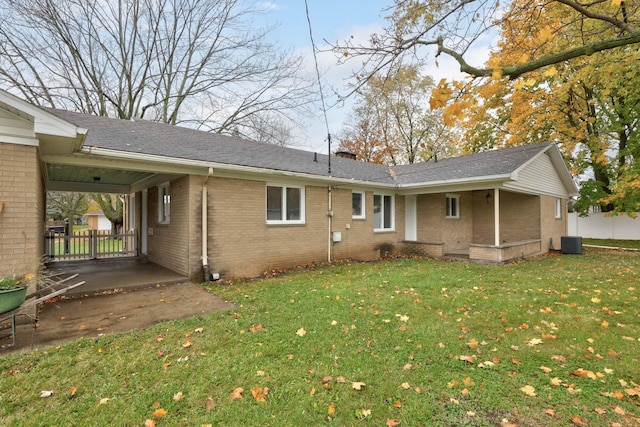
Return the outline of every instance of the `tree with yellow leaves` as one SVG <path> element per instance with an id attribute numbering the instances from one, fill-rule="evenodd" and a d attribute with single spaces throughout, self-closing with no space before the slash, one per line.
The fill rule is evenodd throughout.
<path id="1" fill-rule="evenodd" d="M 504 3 L 494 0 L 396 0 L 389 17 L 391 25 L 385 32 L 371 36 L 369 45 L 355 45 L 349 42 L 334 47 L 345 58 L 364 58 L 354 90 L 372 77 L 403 61 L 426 61 L 431 53 L 452 57 L 471 78 L 461 82 L 442 80 L 432 91 L 431 108 L 443 108 L 443 122 L 460 126 L 465 130 L 464 151 L 479 151 L 496 147 L 550 141 L 558 143 L 576 176 L 582 180 L 581 197 L 576 207 L 583 212 L 595 204 L 602 210 L 615 212 L 640 210 L 640 182 L 637 163 L 640 152 L 638 129 L 640 105 L 637 45 L 640 41 L 640 3 L 626 0 L 597 0 L 589 2 L 574 0 L 515 0 Z M 499 33 L 499 40 L 486 64 L 471 64 L 467 59 L 469 51 L 480 44 L 486 44 L 485 36 Z"/>

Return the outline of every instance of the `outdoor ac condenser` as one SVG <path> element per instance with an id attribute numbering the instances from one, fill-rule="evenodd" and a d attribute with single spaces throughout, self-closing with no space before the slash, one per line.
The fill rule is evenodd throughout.
<path id="1" fill-rule="evenodd" d="M 561 250 L 563 254 L 582 254 L 582 237 L 578 236 L 561 236 Z"/>

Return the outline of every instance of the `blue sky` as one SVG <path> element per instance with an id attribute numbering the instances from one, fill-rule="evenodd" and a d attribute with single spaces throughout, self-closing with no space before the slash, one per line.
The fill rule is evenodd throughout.
<path id="1" fill-rule="evenodd" d="M 386 24 L 382 10 L 393 4 L 393 0 L 308 0 L 309 12 L 315 44 L 321 49 L 326 48 L 325 39 L 331 42 L 342 41 L 352 36 L 365 42 L 371 33 L 381 31 Z M 309 71 L 315 73 L 312 48 L 306 14 L 304 0 L 274 0 L 261 3 L 268 12 L 261 17 L 265 25 L 278 25 L 269 38 L 284 48 L 292 48 L 304 56 Z M 324 92 L 327 105 L 334 105 L 336 100 L 327 84 L 342 88 L 346 83 L 345 79 L 349 76 L 352 69 L 356 67 L 356 63 L 340 67 L 336 65 L 337 60 L 331 52 L 318 53 L 319 66 L 323 76 Z M 304 149 L 326 153 L 326 127 L 320 110 L 317 119 L 308 120 L 306 133 L 299 135 L 296 145 Z M 336 135 L 342 127 L 350 110 L 350 103 L 348 102 L 342 107 L 335 107 L 328 111 L 329 129 L 332 135 L 332 150 L 338 146 Z"/>
<path id="2" fill-rule="evenodd" d="M 365 43 L 373 32 L 381 32 L 388 23 L 384 17 L 390 14 L 389 7 L 393 5 L 393 0 L 308 0 L 309 12 L 315 42 L 320 49 L 328 47 L 324 40 L 331 42 L 343 41 L 353 37 L 354 42 Z M 286 48 L 293 48 L 304 56 L 309 72 L 315 72 L 304 0 L 272 0 L 257 3 L 267 11 L 261 18 L 266 26 L 279 25 L 271 35 L 271 40 Z M 336 105 L 336 97 L 327 85 L 331 85 L 344 92 L 350 76 L 359 64 L 359 60 L 348 61 L 346 65 L 338 67 L 336 58 L 332 52 L 323 52 L 318 55 L 319 66 L 323 75 L 324 93 L 327 105 Z M 294 145 L 300 148 L 327 153 L 326 137 L 327 133 L 321 111 L 318 111 L 318 119 L 309 119 L 305 126 L 306 130 L 297 135 Z M 351 110 L 352 101 L 348 101 L 342 105 L 334 106 L 328 112 L 329 130 L 332 136 L 332 151 L 338 147 L 337 135 L 344 125 Z M 427 64 L 425 71 L 437 82 L 442 78 L 452 78 L 461 77 L 457 63 L 444 56 L 440 56 L 437 68 L 433 57 Z M 476 63 L 482 64 L 486 50 L 481 50 L 469 53 L 477 58 Z"/>

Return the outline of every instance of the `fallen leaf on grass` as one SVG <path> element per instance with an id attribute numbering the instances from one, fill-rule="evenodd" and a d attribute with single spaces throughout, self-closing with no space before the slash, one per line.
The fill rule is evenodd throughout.
<path id="1" fill-rule="evenodd" d="M 231 394 L 231 398 L 232 400 L 241 399 L 243 398 L 242 394 L 244 391 L 245 390 L 241 387 L 237 387 L 236 390 L 235 388 Z"/>
<path id="2" fill-rule="evenodd" d="M 528 346 L 535 346 L 541 344 L 543 341 L 541 339 L 537 338 L 530 339 L 527 343 Z"/>
<path id="3" fill-rule="evenodd" d="M 554 410 L 549 408 L 545 410 L 545 414 L 546 414 L 552 417 L 555 416 L 555 412 Z"/>
<path id="4" fill-rule="evenodd" d="M 586 370 L 582 368 L 579 368 L 571 373 L 571 375 L 583 378 L 587 378 L 594 379 L 594 381 L 597 377 L 597 375 L 593 372 L 589 370 Z"/>
<path id="5" fill-rule="evenodd" d="M 526 386 L 521 387 L 520 390 L 527 395 L 532 397 L 536 396 L 535 389 L 535 388 L 530 385 L 526 385 Z"/>
<path id="6" fill-rule="evenodd" d="M 352 388 L 356 390 L 361 390 L 366 384 L 363 382 L 352 382 Z"/>
<path id="7" fill-rule="evenodd" d="M 251 333 L 260 332 L 258 331 L 263 331 L 264 329 L 261 323 L 257 325 L 253 326 L 249 328 L 249 330 Z"/>
<path id="8" fill-rule="evenodd" d="M 265 402 L 266 400 L 266 395 L 268 394 L 268 390 L 270 390 L 266 387 L 262 389 L 258 384 L 251 389 L 251 392 L 255 400 L 261 402 Z"/>
<path id="9" fill-rule="evenodd" d="M 460 357 L 459 355 L 459 360 L 471 363 L 474 363 L 475 359 L 475 356 L 471 355 L 472 356 L 467 356 L 461 355 Z"/>
<path id="10" fill-rule="evenodd" d="M 361 410 L 356 410 L 356 412 L 355 414 L 357 419 L 363 419 L 371 415 L 371 410 L 369 409 L 359 409 Z"/>
<path id="11" fill-rule="evenodd" d="M 158 408 L 152 413 L 152 417 L 163 417 L 167 415 L 167 410 L 163 408 Z"/>
<path id="12" fill-rule="evenodd" d="M 205 407 L 207 412 L 209 412 L 215 408 L 216 407 L 216 403 L 214 399 L 210 397 L 209 396 L 206 400 Z"/>
<path id="13" fill-rule="evenodd" d="M 571 422 L 575 425 L 580 426 L 585 426 L 587 425 L 585 421 L 578 415 L 575 415 L 575 416 L 571 418 Z"/>
<path id="14" fill-rule="evenodd" d="M 182 344 L 182 348 L 187 348 L 191 346 L 192 344 L 190 340 L 188 339 Z"/>
<path id="15" fill-rule="evenodd" d="M 334 415 L 336 413 L 336 409 L 334 404 L 330 404 L 328 408 L 327 413 L 330 415 Z"/>
<path id="16" fill-rule="evenodd" d="M 184 396 L 182 391 L 179 391 L 173 395 L 173 400 L 176 401 L 182 401 L 184 400 Z"/>
<path id="17" fill-rule="evenodd" d="M 301 328 L 297 330 L 296 335 L 301 336 L 299 337 L 304 337 L 307 333 L 307 331 L 303 328 Z"/>
<path id="18" fill-rule="evenodd" d="M 198 327 L 200 328 L 197 328 L 193 331 L 197 333 L 202 333 L 204 329 L 203 327 Z"/>
<path id="19" fill-rule="evenodd" d="M 53 393 L 53 391 L 51 390 L 47 391 L 42 391 L 40 396 L 41 398 L 45 398 L 50 397 Z"/>
<path id="20" fill-rule="evenodd" d="M 99 401 L 98 406 L 105 404 L 110 401 L 110 398 L 101 398 Z"/>
<path id="21" fill-rule="evenodd" d="M 154 420 L 148 419 L 147 419 L 144 426 L 147 427 L 156 427 L 156 422 Z"/>

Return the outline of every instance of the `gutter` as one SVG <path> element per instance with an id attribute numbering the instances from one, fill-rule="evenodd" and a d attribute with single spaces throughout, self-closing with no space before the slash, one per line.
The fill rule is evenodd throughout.
<path id="1" fill-rule="evenodd" d="M 94 156 L 98 156 L 106 158 L 131 160 L 145 162 L 151 162 L 160 164 L 207 168 L 212 167 L 219 171 L 224 171 L 256 174 L 304 179 L 330 184 L 336 184 L 355 185 L 363 187 L 382 188 L 397 189 L 397 185 L 393 184 L 381 183 L 344 178 L 339 178 L 296 172 L 269 169 L 253 166 L 245 166 L 172 157 L 165 157 L 165 156 L 106 149 L 98 147 L 94 147 L 84 146 L 80 153 Z"/>
<path id="2" fill-rule="evenodd" d="M 204 279 L 204 282 L 209 282 L 211 278 L 211 274 L 208 262 L 208 218 L 207 211 L 208 193 L 207 184 L 208 180 L 213 174 L 213 168 L 209 166 L 207 175 L 204 179 L 202 187 L 202 224 L 201 228 L 202 238 L 202 263 Z M 214 279 L 218 279 L 220 277 L 216 272 Z"/>

